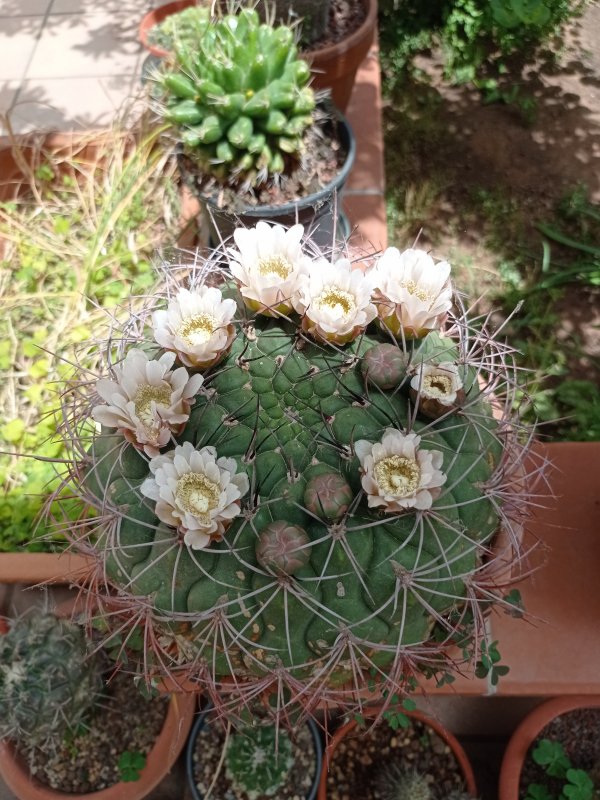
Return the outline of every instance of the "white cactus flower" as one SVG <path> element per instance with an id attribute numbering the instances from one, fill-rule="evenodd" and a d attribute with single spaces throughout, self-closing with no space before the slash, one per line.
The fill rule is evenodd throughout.
<path id="1" fill-rule="evenodd" d="M 234 231 L 234 239 L 238 249 L 230 249 L 230 269 L 237 282 L 244 301 L 251 310 L 270 316 L 287 315 L 292 309 L 292 297 L 296 291 L 299 277 L 307 272 L 312 260 L 303 253 L 300 242 L 304 232 L 303 225 L 297 224 L 286 230 L 282 225 L 271 225 L 261 221 L 252 229 L 239 228 Z"/>
<path id="2" fill-rule="evenodd" d="M 190 376 L 184 367 L 171 371 L 176 355 L 167 352 L 158 359 L 149 359 L 145 351 L 135 348 L 130 350 L 121 365 L 113 368 L 114 380 L 104 379 L 97 380 L 96 391 L 106 404 L 98 405 L 92 410 L 92 416 L 95 421 L 109 428 L 117 428 L 131 443 L 140 448 L 150 457 L 158 455 L 161 448 L 168 444 L 172 435 L 181 431 L 189 416 L 191 402 L 202 385 L 203 379 L 201 375 Z"/>
<path id="3" fill-rule="evenodd" d="M 361 464 L 362 486 L 367 495 L 369 507 L 382 506 L 384 511 L 390 513 L 398 513 L 410 508 L 425 510 L 430 508 L 434 499 L 438 497 L 447 476 L 440 470 L 443 460 L 443 454 L 439 451 L 418 448 L 422 438 L 413 433 L 405 434 L 395 429 L 386 429 L 382 441 L 374 444 L 365 440 L 358 440 L 354 446 L 355 452 Z"/>
<path id="4" fill-rule="evenodd" d="M 240 514 L 240 500 L 250 488 L 246 473 L 237 473 L 237 464 L 234 459 L 222 457 L 218 459 L 215 447 L 205 446 L 197 451 L 189 441 L 171 451 L 152 459 L 149 465 L 152 475 L 141 484 L 141 491 L 144 496 L 156 501 L 155 513 L 161 521 L 184 532 L 184 542 L 193 549 L 204 549 L 214 540 L 220 539 L 233 518 Z"/>
<path id="5" fill-rule="evenodd" d="M 423 362 L 414 366 L 414 375 L 411 380 L 410 387 L 423 398 L 434 400 L 444 406 L 453 406 L 456 402 L 459 391 L 464 387 L 456 364 L 452 362 L 444 362 L 437 364 Z"/>
<path id="6" fill-rule="evenodd" d="M 202 286 L 195 290 L 180 289 L 175 297 L 170 300 L 167 309 L 157 311 L 152 314 L 155 341 L 167 350 L 174 351 L 182 363 L 189 367 L 205 369 L 214 365 L 228 352 L 235 336 L 235 326 L 231 323 L 236 311 L 236 302 L 231 299 L 224 299 L 220 290 L 214 287 Z"/>
<path id="7" fill-rule="evenodd" d="M 371 273 L 378 291 L 375 298 L 378 305 L 378 313 L 384 327 L 397 337 L 403 330 L 405 338 L 421 338 L 432 330 L 439 329 L 452 305 L 452 289 L 449 278 L 451 266 L 445 261 L 435 263 L 429 254 L 422 250 L 408 249 L 401 253 L 396 247 L 389 247 L 380 257 Z"/>
<path id="8" fill-rule="evenodd" d="M 377 309 L 371 301 L 372 297 L 373 285 L 371 278 L 359 269 L 353 269 L 350 260 L 343 258 L 334 263 L 321 259 L 313 264 L 310 274 L 301 277 L 298 292 L 294 299 L 294 306 L 297 312 L 303 316 L 302 327 L 315 338 L 322 339 L 338 344 L 344 344 L 356 338 L 377 315 Z"/>

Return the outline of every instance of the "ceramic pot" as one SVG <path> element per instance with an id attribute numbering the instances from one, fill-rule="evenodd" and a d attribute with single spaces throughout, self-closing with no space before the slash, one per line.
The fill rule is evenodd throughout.
<path id="1" fill-rule="evenodd" d="M 458 764 L 463 775 L 467 791 L 475 797 L 477 793 L 474 775 L 471 765 L 464 750 L 454 735 L 435 719 L 419 711 L 402 711 L 407 716 L 416 720 L 429 727 L 449 746 Z M 317 800 L 327 800 L 327 781 L 328 765 L 335 757 L 335 752 L 341 742 L 344 738 L 352 735 L 357 727 L 356 721 L 352 720 L 337 730 L 326 749 L 325 757 L 318 794 Z M 375 717 L 379 712 L 380 708 L 372 708 L 364 710 L 364 715 L 368 717 Z M 390 728 L 390 736 L 393 733 Z M 386 724 L 384 720 L 381 724 Z"/>
<path id="2" fill-rule="evenodd" d="M 600 695 L 573 695 L 556 698 L 543 703 L 526 716 L 515 731 L 510 740 L 502 761 L 499 784 L 499 800 L 519 800 L 519 788 L 521 772 L 530 747 L 541 731 L 555 718 L 567 712 L 582 708 L 600 708 Z"/>

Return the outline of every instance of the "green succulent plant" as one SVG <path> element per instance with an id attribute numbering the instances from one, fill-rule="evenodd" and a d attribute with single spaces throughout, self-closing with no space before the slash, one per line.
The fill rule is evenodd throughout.
<path id="1" fill-rule="evenodd" d="M 416 771 L 407 771 L 399 764 L 392 762 L 385 765 L 377 780 L 378 797 L 382 800 L 434 800 L 431 784 L 425 776 Z"/>
<path id="2" fill-rule="evenodd" d="M 304 149 L 303 136 L 314 121 L 315 99 L 313 90 L 308 86 L 311 74 L 308 64 L 299 58 L 294 31 L 286 26 L 273 26 L 261 22 L 256 10 L 247 8 L 211 18 L 207 9 L 199 8 L 196 40 L 192 45 L 186 39 L 174 36 L 173 61 L 164 68 L 157 78 L 163 91 L 163 99 L 159 107 L 160 114 L 177 129 L 186 154 L 206 172 L 223 182 L 242 183 L 253 186 L 286 171 L 286 166 L 298 160 Z"/>
<path id="3" fill-rule="evenodd" d="M 291 740 L 285 731 L 277 731 L 274 726 L 259 726 L 232 733 L 226 748 L 225 763 L 228 777 L 238 791 L 245 793 L 249 800 L 264 796 L 274 796 L 285 780 L 294 762 Z"/>
<path id="4" fill-rule="evenodd" d="M 75 491 L 100 513 L 76 544 L 97 558 L 96 596 L 105 584 L 112 598 L 108 622 L 124 637 L 127 626 L 144 624 L 144 674 L 186 676 L 207 689 L 215 705 L 242 706 L 261 689 L 276 689 L 275 713 L 286 713 L 298 697 L 308 706 L 325 697 L 350 706 L 367 679 L 379 684 L 385 697 L 408 689 L 418 673 L 443 674 L 452 664 L 447 648 L 457 642 L 474 661 L 485 608 L 497 601 L 505 607 L 506 552 L 494 557 L 491 544 L 500 526 L 505 528 L 515 562 L 520 556 L 516 530 L 525 513 L 528 485 L 523 464 L 528 438 L 511 410 L 515 383 L 507 350 L 484 329 L 472 330 L 465 315 L 449 316 L 451 289 L 418 288 L 419 274 L 397 292 L 417 292 L 394 306 L 382 262 L 411 258 L 438 279 L 445 270 L 422 251 L 386 252 L 367 275 L 352 270 L 347 259 L 328 265 L 307 241 L 300 245 L 301 225 L 287 231 L 261 223 L 255 229 L 235 232 L 240 252 L 223 246 L 202 268 L 169 272 L 169 302 L 154 294 L 124 329 L 120 345 L 110 342 L 111 379 L 71 386 L 71 401 Z M 411 304 L 431 310 L 406 319 Z M 89 440 L 90 415 L 101 428 Z M 235 691 L 218 693 L 226 680 L 234 681 Z M 400 273 L 392 263 L 392 281 Z"/>
<path id="5" fill-rule="evenodd" d="M 26 743 L 30 746 L 49 747 L 60 741 L 65 734 L 76 730 L 85 720 L 100 699 L 103 682 L 98 660 L 90 657 L 84 631 L 76 624 L 48 613 L 30 615 L 16 620 L 6 635 L 0 636 L 0 737 Z"/>

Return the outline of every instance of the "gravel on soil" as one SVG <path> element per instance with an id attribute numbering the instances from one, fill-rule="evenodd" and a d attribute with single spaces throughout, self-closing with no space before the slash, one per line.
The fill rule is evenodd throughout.
<path id="1" fill-rule="evenodd" d="M 384 722 L 364 732 L 345 737 L 339 744 L 330 763 L 327 785 L 327 800 L 382 800 L 386 771 L 389 775 L 399 772 L 411 774 L 416 772 L 426 777 L 434 792 L 435 800 L 445 800 L 453 789 L 465 790 L 464 777 L 451 749 L 432 729 L 417 720 L 412 720 L 410 728 L 394 731 Z"/>
<path id="2" fill-rule="evenodd" d="M 28 764 L 31 773 L 42 783 L 66 793 L 88 793 L 106 788 L 120 781 L 118 762 L 123 752 L 138 752 L 147 756 L 162 728 L 167 711 L 169 701 L 167 697 L 144 698 L 132 685 L 132 676 L 118 672 L 106 687 L 106 693 L 93 717 L 88 721 L 86 730 L 66 738 L 52 750 L 32 749 L 19 751 Z"/>

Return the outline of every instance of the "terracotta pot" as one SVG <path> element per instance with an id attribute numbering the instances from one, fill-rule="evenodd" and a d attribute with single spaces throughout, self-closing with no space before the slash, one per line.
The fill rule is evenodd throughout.
<path id="1" fill-rule="evenodd" d="M 83 580 L 93 567 L 93 560 L 81 555 L 68 552 L 60 553 L 35 553 L 24 552 L 20 553 L 0 553 L 0 583 L 20 584 L 67 583 Z"/>
<path id="2" fill-rule="evenodd" d="M 435 719 L 417 710 L 412 712 L 404 711 L 407 716 L 428 726 L 450 747 L 464 777 L 467 790 L 473 797 L 477 795 L 476 783 L 471 765 L 464 750 L 454 735 Z M 335 751 L 342 739 L 352 734 L 357 727 L 356 721 L 352 720 L 341 727 L 337 730 L 326 749 L 324 764 L 318 793 L 317 800 L 327 800 L 327 776 L 329 764 L 334 757 Z M 380 708 L 365 709 L 364 716 L 373 717 L 379 713 Z M 388 724 L 383 720 L 381 724 Z"/>
<path id="3" fill-rule="evenodd" d="M 198 5 L 203 5 L 195 0 L 175 0 L 172 2 L 168 3 L 150 11 L 142 18 L 139 29 L 139 40 L 144 47 L 149 50 L 151 54 L 159 58 L 169 57 L 169 53 L 161 47 L 151 44 L 149 40 L 150 31 L 157 25 L 164 21 L 167 17 L 180 12 L 191 6 Z"/>
<path id="4" fill-rule="evenodd" d="M 519 800 L 519 787 L 521 772 L 529 749 L 533 742 L 544 727 L 561 714 L 581 708 L 600 707 L 600 695 L 573 695 L 556 698 L 543 703 L 532 711 L 520 724 L 512 736 L 504 755 L 501 767 L 499 786 L 499 800 Z"/>
<path id="5" fill-rule="evenodd" d="M 347 38 L 335 44 L 307 51 L 302 54 L 312 66 L 313 72 L 312 86 L 317 89 L 331 89 L 333 104 L 343 112 L 347 108 L 358 68 L 366 56 L 374 41 L 377 18 L 377 0 L 362 0 L 366 15 L 362 25 Z M 139 40 L 153 55 L 162 58 L 168 57 L 169 53 L 163 49 L 151 44 L 148 39 L 151 29 L 169 16 L 197 4 L 196 0 L 176 0 L 151 11 L 143 17 L 139 29 Z"/>
<path id="6" fill-rule="evenodd" d="M 147 762 L 138 781 L 132 782 L 120 782 L 104 790 L 85 794 L 62 793 L 45 786 L 32 777 L 22 759 L 16 754 L 13 746 L 7 742 L 0 742 L 0 773 L 11 791 L 21 800 L 142 800 L 167 774 L 177 759 L 186 741 L 196 709 L 196 697 L 192 695 L 173 694 L 171 699 L 167 715 L 161 732 L 147 758 Z"/>
<path id="7" fill-rule="evenodd" d="M 333 104 L 344 113 L 348 105 L 358 69 L 374 42 L 377 19 L 377 0 L 361 0 L 367 16 L 359 29 L 343 40 L 335 44 L 309 51 L 303 54 L 312 67 L 314 77 L 311 85 L 317 89 L 331 89 Z"/>

